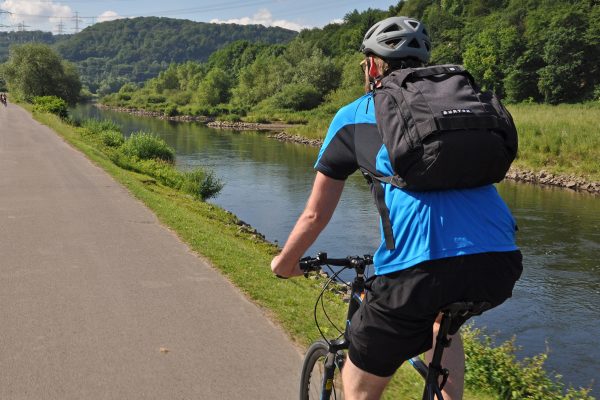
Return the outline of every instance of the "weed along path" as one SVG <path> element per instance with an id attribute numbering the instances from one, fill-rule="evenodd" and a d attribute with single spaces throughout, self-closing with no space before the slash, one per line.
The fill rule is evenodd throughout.
<path id="1" fill-rule="evenodd" d="M 283 332 L 269 321 L 261 311 L 218 273 L 194 254 L 145 207 L 103 171 L 67 144 L 48 128 L 34 121 L 26 111 L 14 105 L 0 109 L 0 399 L 286 399 L 295 398 L 300 364 L 300 354 Z"/>

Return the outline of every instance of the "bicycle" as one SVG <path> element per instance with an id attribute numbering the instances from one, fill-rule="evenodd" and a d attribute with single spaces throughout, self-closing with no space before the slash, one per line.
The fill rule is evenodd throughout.
<path id="1" fill-rule="evenodd" d="M 332 274 L 328 279 L 316 301 L 314 314 L 317 327 L 323 338 L 311 344 L 306 353 L 302 369 L 300 389 L 300 400 L 328 400 L 332 398 L 336 400 L 344 398 L 341 377 L 341 373 L 346 357 L 346 352 L 349 347 L 346 331 L 353 315 L 358 310 L 366 292 L 365 281 L 365 269 L 374 262 L 371 255 L 360 256 L 351 256 L 339 259 L 327 257 L 327 253 L 320 253 L 315 257 L 306 257 L 300 260 L 300 267 L 307 277 L 309 273 L 321 271 L 323 266 L 337 266 L 342 268 L 337 271 L 330 270 Z M 443 400 L 442 390 L 448 379 L 450 372 L 441 366 L 441 361 L 444 349 L 450 346 L 451 341 L 448 337 L 448 332 L 453 318 L 460 317 L 466 319 L 481 313 L 490 308 L 490 304 L 486 302 L 458 302 L 447 305 L 440 310 L 442 317 L 431 362 L 427 365 L 419 356 L 414 357 L 408 361 L 425 381 L 422 400 Z M 352 282 L 347 285 L 351 288 L 345 330 L 337 329 L 340 334 L 336 339 L 327 339 L 320 328 L 317 318 L 317 310 L 320 301 L 328 321 L 335 326 L 325 311 L 323 300 L 323 296 L 327 289 L 332 283 L 337 281 L 341 272 L 348 269 L 353 269 L 356 273 Z"/>

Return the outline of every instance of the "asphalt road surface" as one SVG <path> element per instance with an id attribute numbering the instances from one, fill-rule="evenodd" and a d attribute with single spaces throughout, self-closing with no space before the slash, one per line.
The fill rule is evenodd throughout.
<path id="1" fill-rule="evenodd" d="M 193 253 L 146 208 L 108 175 L 46 127 L 34 121 L 26 111 L 10 103 L 7 109 L 0 105 L 0 399 L 125 399 L 297 399 L 301 355 L 282 330 L 270 322 L 259 308 L 249 301 L 222 276 Z"/>

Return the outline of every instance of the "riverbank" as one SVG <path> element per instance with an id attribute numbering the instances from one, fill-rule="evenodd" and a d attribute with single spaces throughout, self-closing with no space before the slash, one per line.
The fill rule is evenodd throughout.
<path id="1" fill-rule="evenodd" d="M 292 124 L 278 123 L 264 123 L 237 121 L 227 121 L 217 120 L 213 117 L 185 115 L 167 115 L 161 112 L 136 109 L 132 108 L 107 106 L 96 102 L 95 106 L 101 109 L 134 115 L 155 118 L 165 120 L 181 122 L 194 122 L 203 123 L 212 128 L 217 129 L 226 129 L 240 131 L 280 131 L 296 126 Z"/>
<path id="2" fill-rule="evenodd" d="M 559 187 L 576 191 L 592 193 L 596 195 L 600 195 L 600 182 L 593 182 L 579 176 L 563 174 L 554 174 L 544 170 L 536 171 L 524 169 L 519 167 L 514 166 L 507 172 L 506 179 L 520 182 Z M 290 135 L 283 132 L 279 132 L 268 136 L 277 140 L 315 146 L 320 146 L 324 141 L 316 139 L 311 139 L 296 135 Z"/>
<path id="3" fill-rule="evenodd" d="M 292 124 L 276 123 L 258 123 L 238 121 L 218 121 L 211 117 L 189 116 L 167 116 L 163 113 L 133 109 L 112 107 L 96 104 L 97 107 L 113 111 L 168 120 L 186 122 L 199 122 L 216 129 L 226 129 L 240 131 L 256 131 L 269 132 L 268 137 L 281 141 L 302 144 L 317 147 L 322 145 L 323 140 L 288 133 L 287 131 L 297 126 Z M 517 159 L 507 174 L 506 179 L 525 183 L 558 187 L 570 190 L 600 195 L 600 182 L 576 174 L 551 172 L 546 168 L 533 169 L 527 167 L 526 162 Z M 518 116 L 525 113 L 530 106 L 519 106 L 516 111 Z M 524 135 L 528 135 L 527 130 L 532 128 L 526 125 Z M 539 136 L 539 131 L 535 130 L 534 136 Z"/>

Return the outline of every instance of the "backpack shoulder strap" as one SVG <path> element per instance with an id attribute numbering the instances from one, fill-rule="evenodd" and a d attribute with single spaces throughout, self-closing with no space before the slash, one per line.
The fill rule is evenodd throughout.
<path id="1" fill-rule="evenodd" d="M 372 173 L 364 168 L 360 168 L 362 173 L 371 186 L 376 206 L 381 218 L 383 232 L 387 250 L 395 250 L 395 241 L 393 233 L 391 221 L 389 215 L 389 210 L 385 202 L 385 192 L 381 183 L 387 183 L 400 188 L 406 187 L 406 183 L 398 176 L 379 176 Z"/>

